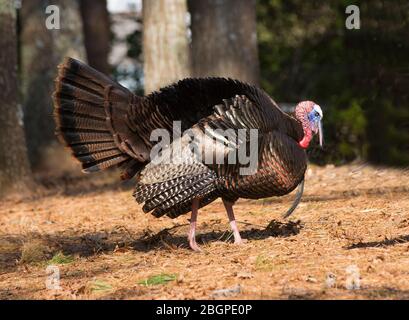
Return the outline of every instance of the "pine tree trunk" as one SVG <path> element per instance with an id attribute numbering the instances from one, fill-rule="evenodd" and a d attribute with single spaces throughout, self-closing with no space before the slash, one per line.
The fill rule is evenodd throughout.
<path id="1" fill-rule="evenodd" d="M 53 5 L 57 5 L 60 9 L 61 30 L 47 30 L 45 22 L 47 17 L 46 7 L 52 3 L 48 0 L 30 0 L 23 2 L 21 13 L 21 60 L 22 66 L 21 70 L 24 118 L 25 128 L 30 160 L 34 166 L 40 163 L 44 149 L 56 141 L 54 132 L 55 127 L 52 115 L 53 111 L 52 94 L 54 90 L 54 80 L 57 70 L 57 66 L 65 56 L 70 56 L 84 60 L 85 52 L 83 47 L 82 26 L 78 5 L 76 1 L 68 0 L 58 0 L 52 1 Z"/>
<path id="2" fill-rule="evenodd" d="M 144 73 L 145 93 L 149 93 L 173 82 L 191 75 L 190 56 L 186 19 L 187 15 L 187 5 L 186 0 L 143 0 L 143 22 L 144 26 L 143 35 L 144 67 Z"/>
<path id="3" fill-rule="evenodd" d="M 255 0 L 189 0 L 189 8 L 192 18 L 192 52 L 193 74 L 198 77 L 209 76 L 218 76 L 229 77 L 255 84 L 259 84 L 259 68 L 256 25 L 256 21 Z"/>
<path id="4" fill-rule="evenodd" d="M 10 192 L 14 192 L 25 193 L 32 184 L 31 175 L 27 153 L 24 133 L 23 118 L 21 107 L 18 103 L 17 56 L 16 12 L 14 6 L 14 2 L 9 0 L 0 0 L 0 89 L 0 191 L 0 196 L 4 196 Z"/>
<path id="5" fill-rule="evenodd" d="M 82 18 L 84 37 L 84 41 L 89 65 L 102 72 L 109 75 L 111 70 L 108 60 L 110 49 L 111 36 L 109 15 L 107 7 L 107 0 L 81 0 L 80 5 Z"/>

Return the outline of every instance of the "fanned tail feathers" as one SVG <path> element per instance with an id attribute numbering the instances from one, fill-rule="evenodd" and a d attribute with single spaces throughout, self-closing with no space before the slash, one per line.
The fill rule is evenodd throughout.
<path id="1" fill-rule="evenodd" d="M 126 89 L 111 80 L 107 76 L 76 60 L 67 57 L 62 64 L 58 66 L 59 71 L 55 84 L 55 91 L 53 96 L 54 104 L 54 115 L 57 126 L 57 135 L 63 143 L 71 149 L 73 154 L 81 163 L 84 172 L 95 172 L 115 166 L 121 166 L 125 167 L 124 177 L 128 178 L 134 174 L 140 166 L 137 160 L 134 160 L 121 144 L 119 137 L 121 132 L 119 127 L 119 134 L 114 122 L 115 120 L 122 127 L 130 101 L 136 97 Z"/>

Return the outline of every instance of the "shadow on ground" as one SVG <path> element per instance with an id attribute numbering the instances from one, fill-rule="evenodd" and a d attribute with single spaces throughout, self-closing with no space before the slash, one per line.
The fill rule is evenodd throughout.
<path id="1" fill-rule="evenodd" d="M 158 232 L 147 230 L 140 234 L 133 234 L 125 226 L 118 226 L 110 230 L 105 230 L 93 233 L 79 234 L 68 234 L 64 233 L 56 235 L 32 233 L 27 235 L 7 235 L 0 238 L 0 272 L 2 272 L 14 270 L 21 258 L 23 245 L 31 242 L 39 245 L 38 250 L 44 250 L 44 246 L 51 256 L 59 251 L 67 255 L 77 255 L 81 257 L 86 257 L 102 253 L 111 252 L 119 249 L 124 248 L 141 252 L 147 252 L 154 250 L 188 248 L 186 237 L 188 225 L 186 224 L 164 229 Z M 273 220 L 267 228 L 256 227 L 258 228 L 245 229 L 241 233 L 243 238 L 251 240 L 261 240 L 271 237 L 287 237 L 297 235 L 302 228 L 301 222 L 281 222 Z M 203 231 L 197 237 L 198 242 L 202 244 L 215 241 L 232 241 L 231 231 L 209 230 L 210 225 Z"/>
<path id="2" fill-rule="evenodd" d="M 331 288 L 323 290 L 310 290 L 301 287 L 289 288 L 284 288 L 280 299 L 297 300 L 308 300 L 335 299 L 340 296 L 343 300 L 346 298 L 345 294 L 349 295 L 353 300 L 358 297 L 371 300 L 378 299 L 398 299 L 405 300 L 409 298 L 409 290 L 402 290 L 391 287 L 382 286 L 378 287 L 372 286 L 367 287 L 361 287 L 360 289 L 350 290 L 346 289 L 345 287 Z M 277 299 L 276 295 L 269 297 L 262 297 L 266 299 Z"/>
<path id="3" fill-rule="evenodd" d="M 405 235 L 405 236 L 394 237 L 394 238 L 382 240 L 382 241 L 361 242 L 359 242 L 351 245 L 346 248 L 349 249 L 367 248 L 378 247 L 386 247 L 409 242 L 409 235 Z"/>

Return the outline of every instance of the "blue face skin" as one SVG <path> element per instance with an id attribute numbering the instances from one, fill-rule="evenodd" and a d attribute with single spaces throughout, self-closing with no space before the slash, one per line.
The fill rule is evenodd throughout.
<path id="1" fill-rule="evenodd" d="M 317 110 L 313 109 L 308 115 L 308 118 L 310 122 L 312 132 L 313 131 L 316 135 L 317 133 L 319 134 L 319 138 L 320 146 L 322 146 L 323 135 L 322 132 L 322 124 L 321 122 L 322 118 L 320 114 Z"/>
<path id="2" fill-rule="evenodd" d="M 316 110 L 312 110 L 308 115 L 309 120 L 312 126 L 315 126 L 315 128 L 318 128 L 317 124 L 321 121 L 321 117 L 320 115 Z"/>

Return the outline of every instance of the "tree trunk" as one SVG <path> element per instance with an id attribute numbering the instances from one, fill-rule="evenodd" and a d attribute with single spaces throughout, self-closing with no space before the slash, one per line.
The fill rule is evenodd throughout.
<path id="1" fill-rule="evenodd" d="M 209 76 L 218 76 L 229 77 L 255 84 L 259 84 L 259 68 L 256 25 L 256 21 L 255 0 L 189 0 L 189 8 L 192 19 L 192 52 L 193 74 L 198 77 Z"/>
<path id="2" fill-rule="evenodd" d="M 111 70 L 108 60 L 110 49 L 111 34 L 109 14 L 107 8 L 107 0 L 81 0 L 80 5 L 82 18 L 84 37 L 84 42 L 86 50 L 87 58 L 89 65 L 102 72 L 108 75 L 110 74 Z"/>
<path id="3" fill-rule="evenodd" d="M 187 5 L 186 0 L 143 0 L 143 22 L 144 26 L 143 35 L 144 67 L 144 75 L 145 93 L 149 93 L 173 82 L 191 75 L 190 58 L 190 53 L 188 41 L 187 24 L 186 20 L 187 14 Z"/>
<path id="4" fill-rule="evenodd" d="M 23 2 L 21 13 L 21 60 L 22 66 L 21 70 L 24 120 L 30 160 L 34 166 L 40 163 L 44 148 L 56 141 L 54 133 L 55 128 L 52 115 L 53 111 L 51 95 L 54 89 L 54 80 L 57 70 L 57 66 L 65 56 L 71 56 L 84 60 L 85 54 L 83 47 L 82 26 L 77 2 L 70 0 L 56 0 L 51 3 L 60 7 L 60 14 L 61 28 L 57 30 L 47 30 L 45 22 L 47 17 L 46 8 L 51 2 L 47 0 L 31 0 Z"/>
<path id="5" fill-rule="evenodd" d="M 16 11 L 14 5 L 14 1 L 6 0 L 0 0 L 0 88 L 0 191 L 0 197 L 13 191 L 22 193 L 28 190 L 32 182 L 26 147 L 21 106 L 18 103 L 17 62 Z"/>

